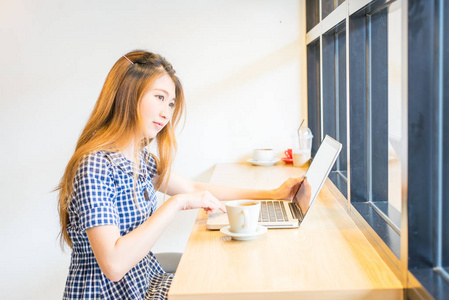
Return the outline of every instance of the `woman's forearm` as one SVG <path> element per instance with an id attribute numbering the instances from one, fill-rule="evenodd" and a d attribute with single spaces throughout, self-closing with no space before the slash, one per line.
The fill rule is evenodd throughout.
<path id="1" fill-rule="evenodd" d="M 246 189 L 223 186 L 208 183 L 196 182 L 194 184 L 195 190 L 206 190 L 213 194 L 217 198 L 220 200 L 250 199 L 271 199 L 275 198 L 276 194 L 275 190 L 251 189 Z"/>
<path id="2" fill-rule="evenodd" d="M 187 179 L 174 173 L 172 173 L 169 180 L 163 184 L 162 192 L 165 192 L 169 195 L 176 195 L 186 193 L 191 193 L 204 191 L 208 191 L 213 195 L 220 200 L 249 199 L 292 199 L 296 187 L 302 182 L 302 178 L 288 178 L 282 185 L 275 189 L 270 190 L 260 189 L 246 189 L 224 186 L 208 183 L 198 182 Z"/>
<path id="3" fill-rule="evenodd" d="M 158 239 L 182 207 L 182 203 L 180 203 L 180 196 L 176 196 L 169 199 L 155 211 L 155 213 L 142 224 L 124 236 L 120 236 L 117 226 L 101 226 L 90 228 L 86 230 L 92 249 L 101 269 L 106 276 L 113 281 L 118 281 L 132 268 L 147 255 Z"/>
<path id="4" fill-rule="evenodd" d="M 86 230 L 92 249 L 99 265 L 104 274 L 110 279 L 114 281 L 118 281 L 133 267 L 146 256 L 169 224 L 180 210 L 202 208 L 209 212 L 215 211 L 219 209 L 224 210 L 223 204 L 208 191 L 197 192 L 181 194 L 171 197 L 156 210 L 152 216 L 139 226 L 124 236 L 121 237 L 117 226 L 101 226 L 90 228 Z"/>

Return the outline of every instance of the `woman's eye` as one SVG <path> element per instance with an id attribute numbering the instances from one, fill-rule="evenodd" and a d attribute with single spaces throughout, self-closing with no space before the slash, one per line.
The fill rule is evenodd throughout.
<path id="1" fill-rule="evenodd" d="M 168 105 L 172 108 L 176 107 L 175 106 L 175 103 L 173 102 L 172 102 Z"/>
<path id="2" fill-rule="evenodd" d="M 156 99 L 157 98 L 162 101 L 164 101 L 164 96 L 162 95 L 156 95 Z"/>

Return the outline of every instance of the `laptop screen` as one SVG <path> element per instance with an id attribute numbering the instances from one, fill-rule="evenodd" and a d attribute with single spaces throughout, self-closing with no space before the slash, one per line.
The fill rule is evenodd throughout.
<path id="1" fill-rule="evenodd" d="M 311 195 L 310 202 L 303 199 L 299 199 L 298 195 L 298 191 L 295 196 L 296 200 L 295 202 L 298 203 L 301 210 L 305 216 L 309 208 L 313 204 L 317 197 L 337 158 L 340 152 L 342 147 L 341 143 L 326 135 L 319 148 L 313 160 L 312 161 L 306 174 L 307 180 L 311 187 Z"/>
<path id="2" fill-rule="evenodd" d="M 298 223 L 303 221 L 310 207 L 315 201 L 319 192 L 335 162 L 341 149 L 341 144 L 335 140 L 328 136 L 326 136 L 314 158 L 306 174 L 308 182 L 311 186 L 311 195 L 310 199 L 297 201 L 293 201 L 299 204 L 299 209 L 289 201 L 282 201 L 287 211 L 294 210 L 294 216 L 286 222 L 276 222 L 276 220 L 267 222 L 262 222 L 264 226 L 271 228 L 294 228 L 298 227 Z M 206 227 L 211 230 L 217 230 L 229 225 L 227 215 L 221 212 L 217 212 L 209 215 Z M 299 199 L 299 188 L 293 198 Z M 272 200 L 264 200 L 262 201 L 277 202 Z M 294 218 L 299 215 L 297 220 Z"/>

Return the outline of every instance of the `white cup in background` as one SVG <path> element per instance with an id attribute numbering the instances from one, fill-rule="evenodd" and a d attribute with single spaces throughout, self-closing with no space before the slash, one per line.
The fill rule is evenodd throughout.
<path id="1" fill-rule="evenodd" d="M 274 150 L 272 149 L 254 149 L 253 152 L 253 160 L 255 161 L 262 162 L 273 161 L 274 157 Z"/>
<path id="2" fill-rule="evenodd" d="M 292 150 L 293 163 L 294 167 L 301 167 L 307 164 L 309 161 L 311 157 L 311 155 L 310 151 L 306 151 L 296 148 Z"/>
<path id="3" fill-rule="evenodd" d="M 230 201 L 226 203 L 227 214 L 230 226 L 229 231 L 233 233 L 242 234 L 255 233 L 257 229 L 258 221 L 260 210 L 260 202 L 253 200 L 237 200 L 233 201 Z"/>

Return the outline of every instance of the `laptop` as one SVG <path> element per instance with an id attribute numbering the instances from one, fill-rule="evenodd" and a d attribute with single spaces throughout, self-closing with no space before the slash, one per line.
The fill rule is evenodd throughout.
<path id="1" fill-rule="evenodd" d="M 305 175 L 311 187 L 311 197 L 307 204 L 300 200 L 298 205 L 289 200 L 259 200 L 261 203 L 261 211 L 259 217 L 259 224 L 268 228 L 297 228 L 304 220 L 308 212 L 314 203 L 342 148 L 341 143 L 326 135 L 310 165 Z M 218 212 L 209 215 L 206 228 L 210 230 L 217 230 L 229 225 L 228 219 L 226 214 L 222 212 Z M 299 187 L 295 194 L 294 198 L 298 197 L 299 191 Z"/>

